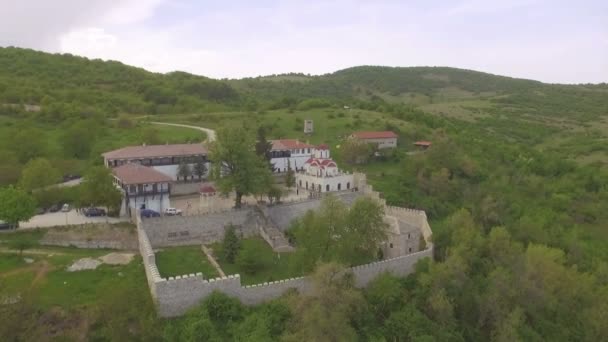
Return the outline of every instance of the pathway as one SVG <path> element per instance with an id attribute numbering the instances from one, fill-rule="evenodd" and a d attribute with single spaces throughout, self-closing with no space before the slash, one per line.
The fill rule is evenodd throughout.
<path id="1" fill-rule="evenodd" d="M 222 269 L 213 256 L 211 251 L 204 245 L 201 245 L 201 249 L 206 256 L 209 261 L 216 270 L 218 272 L 219 276 L 225 278 L 226 276 Z"/>
<path id="2" fill-rule="evenodd" d="M 215 130 L 203 127 L 191 125 L 180 124 L 161 122 L 150 122 L 151 124 L 162 125 L 180 127 L 195 129 L 206 133 L 207 137 L 206 141 L 209 142 L 215 141 L 216 137 L 216 133 Z"/>

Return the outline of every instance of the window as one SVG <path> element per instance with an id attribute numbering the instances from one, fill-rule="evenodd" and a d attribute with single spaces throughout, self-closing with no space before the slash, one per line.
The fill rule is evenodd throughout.
<path id="1" fill-rule="evenodd" d="M 173 238 L 177 237 L 177 233 L 168 233 L 168 238 Z"/>
<path id="2" fill-rule="evenodd" d="M 410 239 L 411 235 L 410 237 L 410 233 L 408 233 L 407 238 Z"/>
<path id="3" fill-rule="evenodd" d="M 341 190 L 341 183 L 338 183 L 337 188 L 337 190 Z"/>
<path id="4" fill-rule="evenodd" d="M 346 188 L 349 189 L 350 189 L 350 182 L 347 182 Z"/>
<path id="5" fill-rule="evenodd" d="M 330 186 L 328 183 L 326 186 L 326 191 L 329 192 L 330 190 Z"/>
<path id="6" fill-rule="evenodd" d="M 393 248 L 393 244 L 391 242 L 389 245 L 390 248 Z"/>
<path id="7" fill-rule="evenodd" d="M 412 253 L 412 248 L 410 247 L 409 249 L 409 253 Z"/>
<path id="8" fill-rule="evenodd" d="M 129 193 L 135 193 L 136 191 L 136 186 L 134 185 L 129 185 Z"/>

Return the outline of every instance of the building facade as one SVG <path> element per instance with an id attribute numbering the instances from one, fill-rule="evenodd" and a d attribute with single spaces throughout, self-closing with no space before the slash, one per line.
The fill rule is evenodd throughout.
<path id="1" fill-rule="evenodd" d="M 384 220 L 388 227 L 387 241 L 382 246 L 383 258 L 388 259 L 417 252 L 420 250 L 420 245 L 421 233 L 419 227 L 411 223 L 393 216 L 385 215 Z"/>
<path id="2" fill-rule="evenodd" d="M 365 131 L 363 132 L 356 132 L 351 134 L 350 138 L 359 140 L 368 143 L 376 145 L 378 149 L 393 148 L 397 148 L 398 139 L 398 135 L 391 131 Z"/>
<path id="3" fill-rule="evenodd" d="M 165 174 L 158 171 L 153 168 L 134 163 L 128 163 L 116 167 L 111 170 L 114 178 L 114 184 L 122 191 L 123 195 L 120 212 L 121 216 L 130 216 L 132 212 L 137 209 L 150 209 L 161 213 L 167 208 L 171 207 L 170 202 L 170 190 L 172 179 Z"/>
<path id="4" fill-rule="evenodd" d="M 187 164 L 192 171 L 197 163 L 204 163 L 208 171 L 209 163 L 207 157 L 209 151 L 201 144 L 197 143 L 195 144 L 178 144 L 154 145 L 130 146 L 115 150 L 103 153 L 104 163 L 107 167 L 112 168 L 131 163 L 150 167 L 168 176 L 173 180 L 177 180 L 178 176 L 178 168 L 181 163 Z"/>
<path id="5" fill-rule="evenodd" d="M 286 172 L 289 164 L 289 167 L 295 171 L 303 170 L 305 162 L 313 156 L 316 149 L 315 146 L 301 142 L 295 139 L 283 139 L 279 140 L 270 140 L 272 145 L 270 154 L 271 158 L 270 162 L 273 163 L 274 171 L 278 173 Z"/>
<path id="6" fill-rule="evenodd" d="M 325 145 L 320 145 L 315 150 L 313 157 L 309 158 L 304 164 L 303 169 L 296 174 L 296 186 L 300 189 L 312 192 L 327 192 L 349 190 L 353 187 L 354 182 L 353 175 L 339 170 L 337 163 L 330 158 L 330 153 L 329 148 Z"/>

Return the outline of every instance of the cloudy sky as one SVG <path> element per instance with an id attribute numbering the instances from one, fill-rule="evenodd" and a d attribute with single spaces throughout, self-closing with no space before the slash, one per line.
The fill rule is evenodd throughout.
<path id="1" fill-rule="evenodd" d="M 560 83 L 608 82 L 608 0 L 454 0 L 450 1 L 424 0 L 290 0 L 284 1 L 258 0 L 252 1 L 158 0 L 0 0 L 0 46 L 18 46 L 53 52 L 63 52 L 95 58 L 112 59 L 160 72 L 179 70 L 217 78 L 232 78 L 290 72 L 320 74 L 358 65 L 419 66 L 450 66 Z"/>

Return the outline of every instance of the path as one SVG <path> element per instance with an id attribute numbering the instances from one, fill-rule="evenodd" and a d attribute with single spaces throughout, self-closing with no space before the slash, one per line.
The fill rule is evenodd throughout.
<path id="1" fill-rule="evenodd" d="M 216 137 L 216 133 L 215 130 L 203 127 L 190 125 L 180 124 L 161 122 L 150 122 L 151 124 L 162 125 L 180 127 L 195 129 L 206 133 L 207 137 L 206 141 L 209 142 L 215 141 Z"/>
<path id="2" fill-rule="evenodd" d="M 212 253 L 205 245 L 201 245 L 201 249 L 206 256 L 208 260 L 216 270 L 221 277 L 225 278 L 226 276 L 220 266 L 214 258 L 213 259 Z"/>

